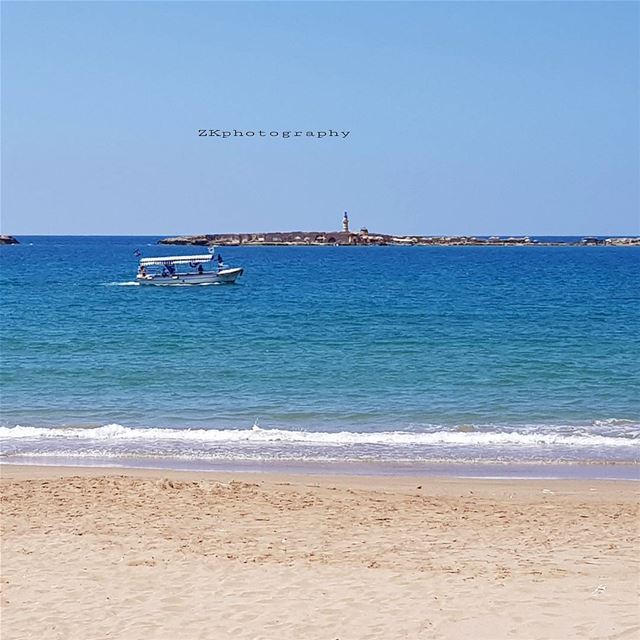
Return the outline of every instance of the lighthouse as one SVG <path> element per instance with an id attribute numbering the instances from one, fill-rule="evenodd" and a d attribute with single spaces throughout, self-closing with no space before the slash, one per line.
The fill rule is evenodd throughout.
<path id="1" fill-rule="evenodd" d="M 343 232 L 348 233 L 349 231 L 349 220 L 347 212 L 345 211 L 344 213 L 342 226 L 343 228 Z"/>

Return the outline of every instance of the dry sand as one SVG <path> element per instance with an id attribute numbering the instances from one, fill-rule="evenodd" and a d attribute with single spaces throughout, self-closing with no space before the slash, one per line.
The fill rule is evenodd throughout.
<path id="1" fill-rule="evenodd" d="M 319 477 L 3 466 L 2 471 L 2 640 L 34 639 L 95 640 L 106 638 L 155 640 L 228 639 L 311 640 L 507 638 L 534 639 L 640 638 L 638 497 L 635 482 Z"/>

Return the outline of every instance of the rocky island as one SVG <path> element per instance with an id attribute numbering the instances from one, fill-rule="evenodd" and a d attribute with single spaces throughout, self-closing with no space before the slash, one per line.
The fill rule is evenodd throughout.
<path id="1" fill-rule="evenodd" d="M 640 237 L 614 237 L 610 238 L 586 237 L 574 242 L 550 242 L 537 240 L 528 236 L 514 237 L 493 236 L 489 237 L 461 236 L 447 236 L 399 235 L 372 233 L 365 227 L 356 232 L 349 229 L 349 215 L 345 212 L 341 231 L 301 231 L 246 233 L 233 233 L 190 235 L 166 238 L 159 240 L 159 244 L 177 245 L 224 246 L 347 246 L 366 245 L 445 246 L 622 246 L 640 246 Z"/>
<path id="2" fill-rule="evenodd" d="M 346 246 L 362 245 L 449 246 L 640 246 L 640 238 L 634 237 L 594 238 L 586 238 L 573 242 L 547 242 L 528 237 L 500 237 L 496 236 L 487 238 L 470 236 L 395 236 L 383 234 L 344 237 L 340 232 L 317 232 L 274 232 L 239 234 L 213 234 L 170 237 L 159 240 L 157 244 L 178 245 L 222 246 Z"/>

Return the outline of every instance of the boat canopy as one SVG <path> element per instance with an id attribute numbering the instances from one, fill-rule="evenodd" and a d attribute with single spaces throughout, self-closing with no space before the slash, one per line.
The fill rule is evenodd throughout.
<path id="1" fill-rule="evenodd" d="M 214 257 L 213 254 L 206 254 L 202 255 L 194 255 L 172 256 L 149 258 L 144 258 L 140 259 L 140 266 L 157 266 L 173 264 L 173 265 L 180 264 L 194 264 L 204 263 L 212 261 Z"/>

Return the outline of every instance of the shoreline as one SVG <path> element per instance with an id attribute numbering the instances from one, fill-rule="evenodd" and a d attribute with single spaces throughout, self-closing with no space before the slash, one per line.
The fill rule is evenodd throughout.
<path id="1" fill-rule="evenodd" d="M 110 462 L 104 459 L 51 457 L 50 462 L 46 462 L 40 457 L 29 458 L 24 455 L 12 460 L 9 456 L 0 460 L 0 477 L 4 468 L 36 468 L 105 470 L 177 472 L 207 474 L 234 473 L 241 475 L 294 475 L 302 477 L 391 478 L 428 478 L 482 480 L 574 480 L 640 482 L 640 465 L 632 462 L 568 462 L 562 463 L 477 461 L 473 462 L 346 462 L 296 461 L 276 460 L 257 461 L 239 460 L 218 460 L 214 461 L 147 458 L 112 458 Z"/>
<path id="2" fill-rule="evenodd" d="M 470 637 L 493 640 L 524 637 L 528 640 L 630 638 L 640 631 L 638 608 L 638 483 L 600 480 L 527 480 L 419 477 L 321 476 L 282 474 L 1 465 L 0 476 L 2 499 L 2 639 L 44 637 L 56 640 L 115 637 L 131 640 L 188 638 L 305 640 L 403 638 L 444 639 Z"/>
<path id="3" fill-rule="evenodd" d="M 417 487 L 465 487 L 480 480 L 476 486 L 481 492 L 483 486 L 490 492 L 497 488 L 518 488 L 526 491 L 533 488 L 554 486 L 558 488 L 570 490 L 592 488 L 594 484 L 603 486 L 614 492 L 631 492 L 640 502 L 640 487 L 635 479 L 625 478 L 564 477 L 467 475 L 405 474 L 386 475 L 376 474 L 347 474 L 336 470 L 310 474 L 300 469 L 290 468 L 263 470 L 248 469 L 241 471 L 231 468 L 209 469 L 181 469 L 158 467 L 141 467 L 15 464 L 0 463 L 0 484 L 15 481 L 79 477 L 86 478 L 109 477 L 163 479 L 173 479 L 188 482 L 237 482 L 248 483 L 257 482 L 262 485 L 282 486 L 282 484 L 321 487 L 337 486 L 346 487 L 355 486 L 413 490 Z"/>

